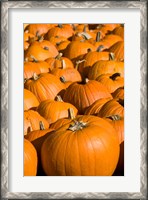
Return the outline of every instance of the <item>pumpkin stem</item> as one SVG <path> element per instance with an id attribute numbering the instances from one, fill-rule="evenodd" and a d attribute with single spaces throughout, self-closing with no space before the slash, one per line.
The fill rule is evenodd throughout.
<path id="1" fill-rule="evenodd" d="M 74 109 L 73 108 L 69 108 L 68 110 L 68 114 L 69 118 L 73 120 L 74 119 L 75 119 Z"/>
<path id="2" fill-rule="evenodd" d="M 45 39 L 44 38 L 43 36 L 38 36 L 38 41 L 41 42 Z"/>
<path id="3" fill-rule="evenodd" d="M 33 59 L 33 62 L 38 62 L 38 61 L 33 55 L 29 56 Z"/>
<path id="4" fill-rule="evenodd" d="M 112 115 L 105 118 L 108 118 L 114 121 L 120 120 L 122 118 L 118 115 Z"/>
<path id="5" fill-rule="evenodd" d="M 25 78 L 24 81 L 25 84 L 28 79 L 26 78 Z"/>
<path id="6" fill-rule="evenodd" d="M 62 69 L 65 69 L 66 67 L 65 60 L 61 60 Z"/>
<path id="7" fill-rule="evenodd" d="M 62 24 L 58 24 L 58 27 L 61 28 L 63 27 Z"/>
<path id="8" fill-rule="evenodd" d="M 44 130 L 45 129 L 44 125 L 42 121 L 39 122 L 40 130 Z"/>
<path id="9" fill-rule="evenodd" d="M 72 24 L 73 29 L 75 32 L 76 28 L 75 24 Z"/>
<path id="10" fill-rule="evenodd" d="M 59 60 L 63 55 L 63 53 L 59 53 L 55 58 L 55 59 Z"/>
<path id="11" fill-rule="evenodd" d="M 75 68 L 78 69 L 79 64 L 86 61 L 85 59 L 81 60 L 76 61 L 76 65 Z"/>
<path id="12" fill-rule="evenodd" d="M 96 38 L 96 42 L 99 42 L 100 40 L 101 34 L 100 30 L 99 32 L 97 32 Z"/>
<path id="13" fill-rule="evenodd" d="M 25 30 L 24 33 L 29 33 L 29 30 Z"/>
<path id="14" fill-rule="evenodd" d="M 103 45 L 100 45 L 97 49 L 96 51 L 99 52 L 101 52 L 104 47 Z"/>
<path id="15" fill-rule="evenodd" d="M 65 78 L 66 77 L 62 76 L 61 75 L 60 80 L 63 84 L 64 83 L 66 82 Z"/>
<path id="16" fill-rule="evenodd" d="M 115 80 L 116 80 L 117 77 L 120 77 L 120 73 L 114 73 L 111 77 L 110 75 L 110 79 Z"/>
<path id="17" fill-rule="evenodd" d="M 114 60 L 115 58 L 115 57 L 114 53 L 110 52 L 112 53 L 109 53 L 109 60 Z"/>
<path id="18" fill-rule="evenodd" d="M 48 50 L 50 49 L 46 46 L 45 45 L 44 50 Z"/>
<path id="19" fill-rule="evenodd" d="M 35 73 L 33 73 L 33 78 L 34 80 L 38 80 L 39 76 Z"/>
<path id="20" fill-rule="evenodd" d="M 83 32 L 79 35 L 81 36 L 86 40 L 90 39 L 91 38 L 92 38 L 88 33 L 84 32 Z"/>
<path id="21" fill-rule="evenodd" d="M 84 33 L 86 33 L 87 28 L 87 24 L 85 24 L 83 30 Z"/>
<path id="22" fill-rule="evenodd" d="M 80 130 L 82 130 L 85 126 L 86 128 L 86 124 L 88 124 L 82 121 L 78 121 L 74 120 L 73 121 L 70 125 L 68 129 L 69 130 L 73 131 L 74 132 Z"/>
<path id="23" fill-rule="evenodd" d="M 57 95 L 55 98 L 55 100 L 59 102 L 63 102 L 63 101 L 60 95 Z"/>

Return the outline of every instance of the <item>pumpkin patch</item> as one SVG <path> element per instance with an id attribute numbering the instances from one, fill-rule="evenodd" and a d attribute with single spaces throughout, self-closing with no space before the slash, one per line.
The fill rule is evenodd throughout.
<path id="1" fill-rule="evenodd" d="M 24 38 L 22 42 L 24 43 L 24 135 L 24 176 L 124 176 L 124 24 L 56 24 L 25 24 L 24 29 Z"/>

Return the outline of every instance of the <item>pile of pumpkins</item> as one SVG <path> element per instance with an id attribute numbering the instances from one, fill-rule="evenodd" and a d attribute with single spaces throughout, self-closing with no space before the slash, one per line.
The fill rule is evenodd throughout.
<path id="1" fill-rule="evenodd" d="M 24 176 L 124 176 L 124 24 L 24 24 Z"/>

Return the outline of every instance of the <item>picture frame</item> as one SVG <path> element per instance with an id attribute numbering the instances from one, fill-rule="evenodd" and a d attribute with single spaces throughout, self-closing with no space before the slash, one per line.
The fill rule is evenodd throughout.
<path id="1" fill-rule="evenodd" d="M 146 47 L 147 41 L 146 42 L 147 32 L 147 21 L 146 17 L 147 9 L 147 2 L 145 1 L 90 1 L 45 1 L 41 2 L 37 1 L 3 1 L 1 4 L 2 11 L 1 16 L 2 17 L 1 32 L 2 39 L 1 44 L 1 75 L 2 79 L 1 84 L 1 110 L 2 114 L 1 125 L 1 144 L 2 150 L 1 157 L 1 199 L 39 199 L 76 199 L 115 199 L 147 199 L 147 160 L 146 162 L 147 154 L 147 92 L 147 45 Z M 94 8 L 119 9 L 123 8 L 125 9 L 129 9 L 129 12 L 135 8 L 140 10 L 140 72 L 141 81 L 140 84 L 140 149 L 140 185 L 139 192 L 82 192 L 84 191 L 76 192 L 35 192 L 10 192 L 8 188 L 9 180 L 10 164 L 8 161 L 8 152 L 10 156 L 10 151 L 9 147 L 10 139 L 9 127 L 12 126 L 12 121 L 10 113 L 14 110 L 11 106 L 11 100 L 8 95 L 12 93 L 9 89 L 10 85 L 9 80 L 11 79 L 11 75 L 12 71 L 9 67 L 12 57 L 9 49 L 9 45 L 8 41 L 10 42 L 11 33 L 9 32 L 8 25 L 11 26 L 10 22 L 9 13 L 11 9 L 25 9 L 32 9 L 36 8 L 40 9 L 47 8 L 51 9 L 54 8 L 67 9 L 72 8 L 81 9 L 79 8 L 87 9 Z"/>

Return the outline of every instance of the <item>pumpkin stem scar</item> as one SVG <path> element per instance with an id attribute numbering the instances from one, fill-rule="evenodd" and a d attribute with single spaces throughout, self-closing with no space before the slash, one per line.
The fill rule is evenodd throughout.
<path id="1" fill-rule="evenodd" d="M 68 129 L 69 130 L 70 130 L 74 132 L 80 130 L 82 130 L 85 126 L 86 128 L 87 123 L 86 123 L 82 121 L 73 120 L 73 121 L 70 125 Z"/>

